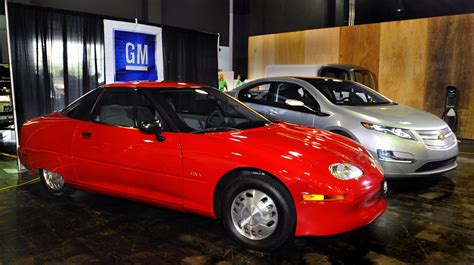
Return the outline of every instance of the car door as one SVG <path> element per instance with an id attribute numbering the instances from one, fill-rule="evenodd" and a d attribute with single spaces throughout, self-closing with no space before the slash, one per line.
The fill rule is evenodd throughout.
<path id="1" fill-rule="evenodd" d="M 81 122 L 74 136 L 72 151 L 74 157 L 77 179 L 79 184 L 108 193 L 156 202 L 182 206 L 182 188 L 180 139 L 179 134 L 170 132 L 165 121 L 162 121 L 164 141 L 158 142 L 155 135 L 142 133 L 137 127 L 138 123 L 149 119 L 162 120 L 160 114 L 142 93 L 127 88 L 113 89 L 106 89 L 96 103 L 91 115 L 90 120 Z"/>
<path id="2" fill-rule="evenodd" d="M 274 120 L 282 120 L 287 122 L 309 126 L 313 127 L 316 118 L 315 111 L 319 111 L 319 106 L 317 102 L 307 89 L 297 84 L 288 82 L 274 82 L 270 88 L 269 96 L 267 117 Z M 303 102 L 306 106 L 291 106 L 287 104 L 287 100 L 297 100 Z"/>

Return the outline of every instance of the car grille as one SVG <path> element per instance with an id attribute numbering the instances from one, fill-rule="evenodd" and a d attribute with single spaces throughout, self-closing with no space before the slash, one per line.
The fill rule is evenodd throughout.
<path id="1" fill-rule="evenodd" d="M 457 140 L 454 134 L 449 128 L 450 127 L 445 127 L 445 128 L 438 130 L 417 130 L 418 135 L 420 136 L 427 147 L 431 149 L 447 149 L 453 146 L 457 143 Z"/>
<path id="2" fill-rule="evenodd" d="M 456 157 L 454 157 L 449 159 L 438 161 L 429 162 L 425 164 L 415 171 L 418 172 L 424 172 L 438 169 L 452 164 L 456 161 Z"/>

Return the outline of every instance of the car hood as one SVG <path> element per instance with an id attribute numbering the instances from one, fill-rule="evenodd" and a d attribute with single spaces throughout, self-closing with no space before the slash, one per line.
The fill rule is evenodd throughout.
<path id="1" fill-rule="evenodd" d="M 436 116 L 427 112 L 406 106 L 402 105 L 379 105 L 375 106 L 340 106 L 345 110 L 349 112 L 354 116 L 358 116 L 363 121 L 378 124 L 394 127 L 419 130 L 435 129 L 439 129 L 447 126 L 445 122 Z"/>
<path id="2" fill-rule="evenodd" d="M 331 155 L 342 157 L 351 160 L 360 154 L 365 149 L 357 143 L 351 140 L 327 131 L 297 125 L 289 124 L 281 122 L 264 128 L 253 129 L 238 131 L 231 133 L 231 137 L 238 141 L 245 143 L 252 148 L 255 148 L 269 152 L 277 153 L 283 158 L 299 160 L 306 160 L 311 163 L 315 162 L 320 158 L 327 157 Z"/>

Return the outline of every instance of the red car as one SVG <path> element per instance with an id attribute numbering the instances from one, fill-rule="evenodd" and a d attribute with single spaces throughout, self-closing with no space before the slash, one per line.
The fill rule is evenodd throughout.
<path id="1" fill-rule="evenodd" d="M 167 82 L 132 82 L 107 85 L 91 91 L 61 111 L 27 121 L 22 127 L 19 154 L 22 163 L 31 171 L 39 174 L 45 187 L 51 194 L 59 196 L 65 193 L 65 186 L 144 202 L 176 210 L 194 213 L 220 219 L 231 236 L 246 247 L 259 250 L 271 250 L 280 246 L 292 236 L 312 236 L 336 234 L 355 229 L 368 224 L 381 215 L 386 207 L 384 196 L 386 186 L 381 168 L 366 150 L 356 142 L 329 132 L 280 122 L 272 122 L 233 98 L 213 88 L 194 84 Z"/>

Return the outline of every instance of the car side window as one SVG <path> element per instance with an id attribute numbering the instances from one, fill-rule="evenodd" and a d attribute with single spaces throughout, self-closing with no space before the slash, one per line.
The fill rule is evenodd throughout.
<path id="1" fill-rule="evenodd" d="M 102 89 L 98 88 L 91 91 L 81 97 L 69 105 L 64 109 L 60 112 L 71 118 L 82 120 L 88 120 L 90 117 L 90 113 L 93 106 L 96 101 L 102 90 Z"/>
<path id="2" fill-rule="evenodd" d="M 110 125 L 120 126 L 127 127 L 135 127 L 133 108 L 134 108 L 134 91 L 108 91 L 104 92 L 97 103 L 95 107 L 94 112 L 92 116 L 92 120 L 98 122 Z"/>
<path id="3" fill-rule="evenodd" d="M 136 116 L 137 124 L 139 124 L 152 121 L 157 121 L 157 122 L 160 126 L 162 131 L 170 131 L 170 129 L 168 125 L 164 119 L 162 117 L 159 112 L 153 105 L 147 97 L 141 92 L 140 91 L 137 95 L 136 102 Z"/>
<path id="4" fill-rule="evenodd" d="M 291 106 L 286 104 L 286 100 L 291 99 L 301 101 L 306 106 L 313 110 L 317 111 L 320 109 L 319 105 L 313 96 L 309 93 L 307 89 L 299 85 L 291 83 L 274 83 L 271 89 L 270 96 L 273 105 L 278 107 L 285 108 L 297 111 L 308 112 L 312 112 L 308 108 L 299 106 Z"/>
<path id="5" fill-rule="evenodd" d="M 375 89 L 377 88 L 374 74 L 367 70 L 355 70 L 354 72 L 355 82 L 357 82 L 367 86 L 373 89 Z"/>
<path id="6" fill-rule="evenodd" d="M 268 100 L 270 87 L 272 83 L 260 83 L 250 87 L 244 89 L 240 91 L 238 98 L 240 101 L 244 102 L 260 104 L 264 105 L 268 104 Z"/>
<path id="7" fill-rule="evenodd" d="M 332 68 L 325 68 L 321 70 L 320 75 L 322 77 L 326 77 L 338 79 L 343 80 L 350 80 L 349 75 L 347 71 L 342 69 Z"/>

